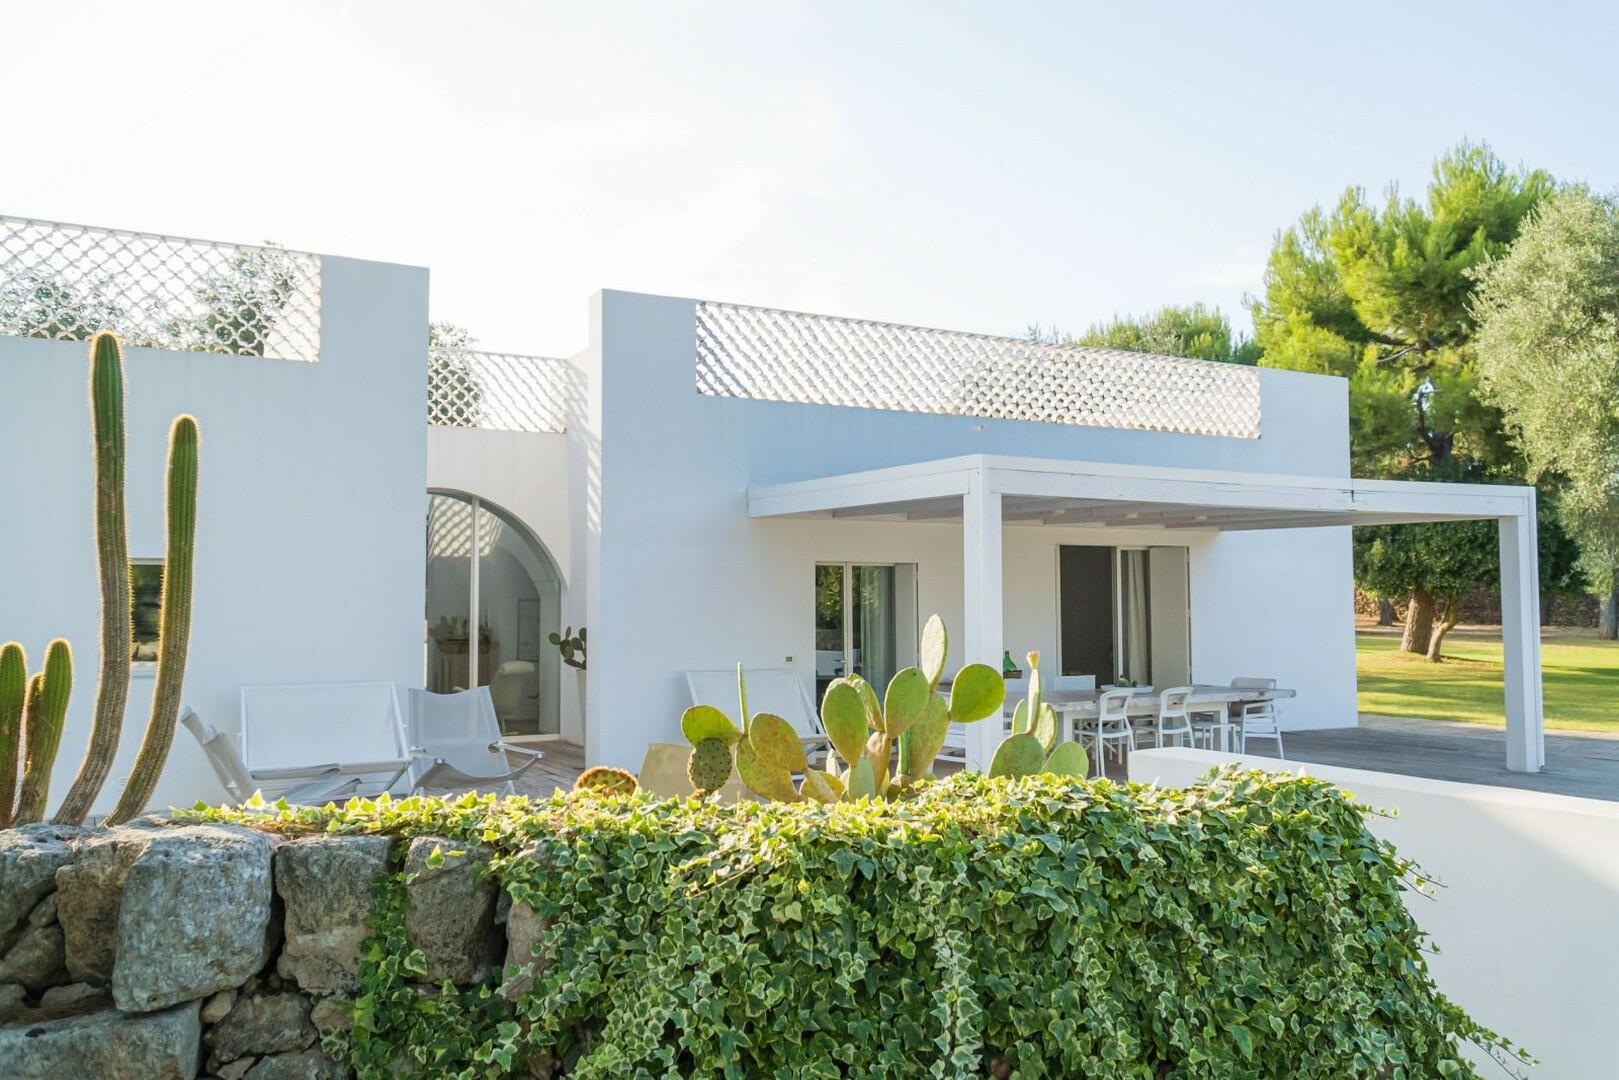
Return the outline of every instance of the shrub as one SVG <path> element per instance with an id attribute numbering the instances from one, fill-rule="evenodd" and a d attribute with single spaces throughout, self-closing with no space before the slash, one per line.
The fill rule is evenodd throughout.
<path id="1" fill-rule="evenodd" d="M 401 1051 L 433 1075 L 491 1076 L 540 1057 L 577 1058 L 570 1076 L 881 1077 L 1355 1077 L 1476 1076 L 1462 1049 L 1469 1042 L 1506 1061 L 1512 1049 L 1437 991 L 1402 893 L 1423 884 L 1417 869 L 1363 828 L 1362 808 L 1322 780 L 1225 771 L 1183 791 L 1043 775 L 1013 780 L 962 774 L 896 802 L 734 804 L 621 796 L 351 802 L 347 807 L 197 812 L 271 827 L 445 835 L 483 841 L 499 853 L 490 866 L 516 901 L 551 919 L 543 966 L 511 1005 L 485 987 L 415 993 L 396 895 L 384 907 L 358 1007 L 366 1020 L 329 1047 L 365 1075 L 391 1075 Z"/>

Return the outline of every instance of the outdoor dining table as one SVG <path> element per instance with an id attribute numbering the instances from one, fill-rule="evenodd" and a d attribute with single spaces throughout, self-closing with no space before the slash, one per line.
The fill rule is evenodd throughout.
<path id="1" fill-rule="evenodd" d="M 1186 703 L 1190 711 L 1215 713 L 1218 717 L 1219 749 L 1226 752 L 1230 747 L 1230 721 L 1233 707 L 1261 701 L 1290 699 L 1297 696 L 1295 690 L 1280 688 L 1259 688 L 1196 684 Z M 1072 738 L 1077 739 L 1084 725 L 1098 717 L 1101 691 L 1048 691 L 1042 697 L 1070 728 Z M 1134 693 L 1127 703 L 1126 712 L 1130 718 L 1156 717 L 1159 707 L 1159 691 L 1151 687 L 1137 687 Z"/>

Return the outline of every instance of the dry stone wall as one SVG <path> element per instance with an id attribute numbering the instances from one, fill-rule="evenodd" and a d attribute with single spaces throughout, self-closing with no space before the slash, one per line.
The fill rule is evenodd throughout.
<path id="1" fill-rule="evenodd" d="M 288 839 L 234 826 L 176 826 L 149 820 L 103 831 L 39 825 L 0 831 L 0 1070 L 11 1080 L 71 1076 L 111 1080 L 216 1077 L 220 1080 L 338 1080 L 349 1072 L 321 1051 L 322 1033 L 346 1024 L 379 883 L 398 857 L 407 871 L 409 942 L 428 957 L 423 983 L 481 981 L 503 963 L 527 963 L 542 927 L 526 908 L 508 952 L 504 896 L 481 869 L 486 852 L 451 841 L 416 837 L 395 853 L 386 837 L 325 835 Z M 449 855 L 436 865 L 430 857 L 436 846 Z"/>

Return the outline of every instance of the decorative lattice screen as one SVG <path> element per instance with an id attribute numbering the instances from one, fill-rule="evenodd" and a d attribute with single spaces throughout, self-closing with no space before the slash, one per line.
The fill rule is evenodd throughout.
<path id="1" fill-rule="evenodd" d="M 314 362 L 319 359 L 321 318 L 321 259 L 317 255 L 269 246 L 247 246 L 28 219 L 0 216 L 0 334 L 83 341 L 102 329 L 116 330 L 128 345 Z"/>
<path id="2" fill-rule="evenodd" d="M 430 425 L 530 432 L 561 432 L 566 431 L 568 367 L 558 359 L 434 346 L 429 352 L 428 417 Z"/>
<path id="3" fill-rule="evenodd" d="M 1258 439 L 1261 415 L 1259 372 L 1249 367 L 1095 348 L 1046 345 L 1015 339 L 710 302 L 697 303 L 696 388 L 706 394 L 792 402 Z"/>

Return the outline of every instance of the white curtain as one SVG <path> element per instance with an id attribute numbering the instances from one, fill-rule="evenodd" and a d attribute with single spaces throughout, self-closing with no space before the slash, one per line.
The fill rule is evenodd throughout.
<path id="1" fill-rule="evenodd" d="M 856 566 L 854 570 L 853 594 L 854 610 L 854 642 L 857 655 L 856 670 L 876 689 L 880 698 L 897 669 L 896 658 L 894 567 Z"/>
<path id="2" fill-rule="evenodd" d="M 1148 564 L 1148 552 L 1144 550 L 1120 550 L 1121 655 L 1119 672 L 1134 683 L 1146 684 L 1151 682 Z"/>

